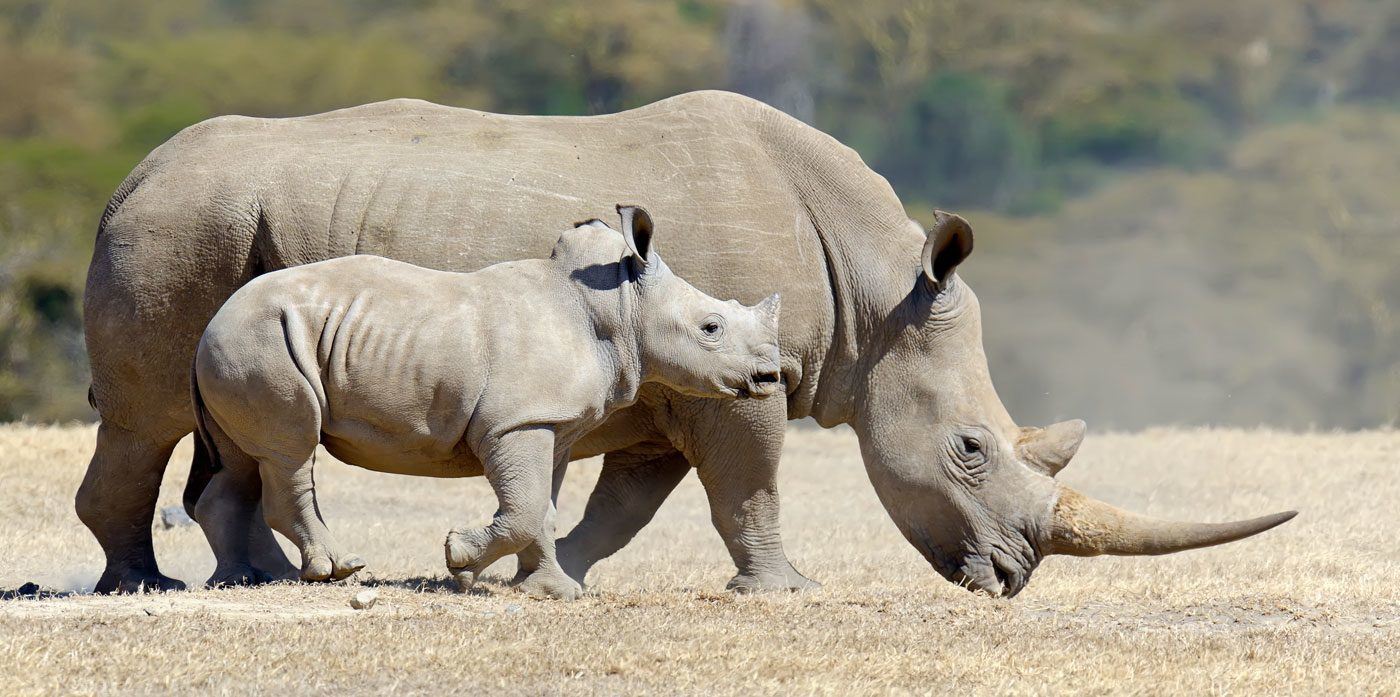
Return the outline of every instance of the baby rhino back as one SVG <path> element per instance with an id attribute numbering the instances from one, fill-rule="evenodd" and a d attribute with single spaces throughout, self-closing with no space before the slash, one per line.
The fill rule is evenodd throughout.
<path id="1" fill-rule="evenodd" d="M 196 356 L 196 374 L 205 404 L 226 433 L 253 456 L 290 460 L 308 457 L 319 440 L 339 459 L 368 468 L 436 476 L 459 476 L 479 473 L 479 464 L 459 445 L 484 383 L 478 318 L 465 276 L 433 271 L 378 257 L 359 256 L 341 258 L 268 274 L 247 285 L 232 297 L 209 324 Z"/>

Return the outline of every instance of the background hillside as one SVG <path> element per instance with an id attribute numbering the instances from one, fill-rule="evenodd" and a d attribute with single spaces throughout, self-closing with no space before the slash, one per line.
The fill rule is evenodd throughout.
<path id="1" fill-rule="evenodd" d="M 982 297 L 993 375 L 1013 414 L 1026 424 L 1077 415 L 1097 426 L 1132 427 L 1160 423 L 1356 427 L 1400 422 L 1400 0 L 1047 0 L 1033 4 L 968 0 L 656 0 L 596 0 L 586 3 L 467 0 L 305 0 L 0 0 L 0 383 L 0 419 L 89 419 L 80 321 L 82 285 L 98 214 L 116 184 L 145 153 L 184 126 L 216 114 L 297 115 L 401 95 L 502 112 L 583 114 L 615 111 L 695 88 L 725 88 L 760 98 L 841 138 L 890 180 L 915 216 L 926 221 L 933 206 L 962 211 L 977 227 L 977 253 L 963 271 Z"/>

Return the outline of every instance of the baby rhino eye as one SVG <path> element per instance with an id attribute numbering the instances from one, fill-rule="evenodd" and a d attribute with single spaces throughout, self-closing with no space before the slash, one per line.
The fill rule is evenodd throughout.
<path id="1" fill-rule="evenodd" d="M 700 329 L 706 339 L 716 339 L 723 334 L 724 325 L 721 317 L 715 314 L 710 314 L 701 321 Z"/>

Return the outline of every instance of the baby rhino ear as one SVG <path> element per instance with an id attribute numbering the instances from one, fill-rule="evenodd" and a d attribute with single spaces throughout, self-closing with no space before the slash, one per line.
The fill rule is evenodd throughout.
<path id="1" fill-rule="evenodd" d="M 653 221 L 648 213 L 642 208 L 638 206 L 618 204 L 617 210 L 621 218 L 621 231 L 629 251 L 629 255 L 635 259 L 640 269 L 645 270 L 648 266 L 652 256 Z"/>

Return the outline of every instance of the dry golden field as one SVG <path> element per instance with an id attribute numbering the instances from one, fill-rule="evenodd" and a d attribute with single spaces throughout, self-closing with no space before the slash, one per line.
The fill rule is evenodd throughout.
<path id="1" fill-rule="evenodd" d="M 809 593 L 737 597 L 722 590 L 733 569 L 709 521 L 699 482 L 690 477 L 631 546 L 594 569 L 589 597 L 574 603 L 529 600 L 505 586 L 514 562 L 505 561 L 471 594 L 452 593 L 441 558 L 444 532 L 465 517 L 482 520 L 495 508 L 484 480 L 442 481 L 369 473 L 324 460 L 317 473 L 327 520 L 371 564 L 350 585 L 291 585 L 131 597 L 86 596 L 101 566 L 100 550 L 73 514 L 71 501 L 93 443 L 91 427 L 0 426 L 0 590 L 30 582 L 78 593 L 50 599 L 0 600 L 0 694 L 213 692 L 408 693 L 463 689 L 489 693 L 850 693 L 886 692 L 1061 693 L 1400 693 L 1400 431 L 1301 435 L 1266 431 L 1174 430 L 1092 436 L 1062 479 L 1096 496 L 1150 514 L 1218 520 L 1298 507 L 1300 517 L 1281 528 L 1233 545 L 1159 558 L 1048 559 L 1022 594 L 1010 602 L 972 595 L 941 580 L 896 533 L 866 480 L 850 431 L 789 431 L 782 481 L 786 538 L 794 563 L 826 586 Z M 212 569 L 212 559 L 197 527 L 156 530 L 157 549 L 166 572 L 197 583 Z M 599 465 L 592 460 L 572 468 L 560 506 L 564 527 L 576 521 Z M 161 506 L 176 505 L 189 459 L 186 442 L 167 476 Z M 381 601 L 367 612 L 347 606 L 360 585 L 377 587 Z"/>

